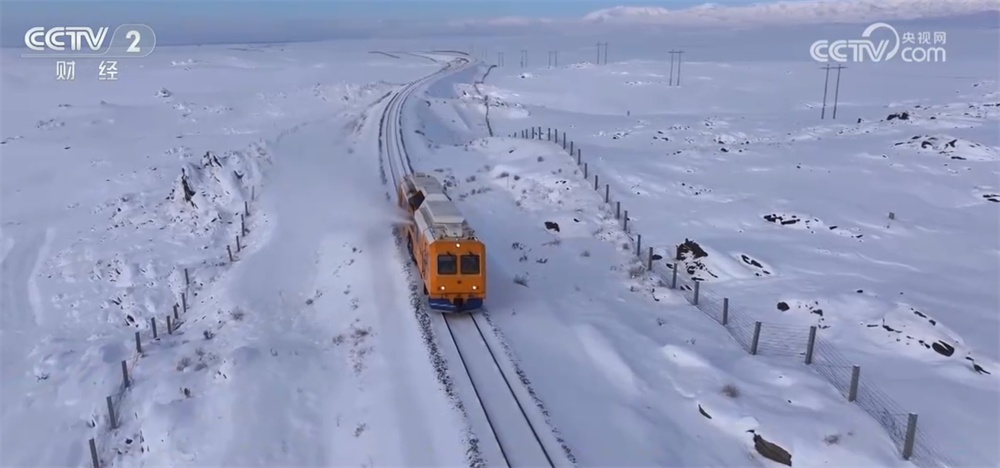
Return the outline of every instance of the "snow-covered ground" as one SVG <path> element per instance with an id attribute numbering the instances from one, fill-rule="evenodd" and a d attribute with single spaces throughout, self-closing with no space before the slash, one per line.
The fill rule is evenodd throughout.
<path id="1" fill-rule="evenodd" d="M 76 82 L 54 82 L 52 62 L 23 60 L 5 50 L 3 71 L 3 176 L 2 451 L 2 466 L 56 466 L 89 464 L 87 440 L 96 436 L 104 461 L 117 460 L 121 466 L 463 464 L 463 424 L 440 390 L 409 306 L 408 289 L 393 252 L 390 228 L 398 216 L 385 203 L 378 182 L 376 135 L 383 97 L 396 86 L 437 70 L 433 61 L 405 55 L 397 59 L 359 49 L 332 53 L 328 43 L 268 47 L 166 47 L 140 63 L 122 63 L 118 82 L 98 82 L 95 64 L 78 64 Z M 132 388 L 116 406 L 122 427 L 109 435 L 105 397 L 118 392 L 121 359 L 130 359 Z M 186 288 L 189 308 L 178 331 L 167 335 L 165 319 Z M 235 265 L 228 262 L 227 245 L 235 250 L 245 201 L 251 212 Z M 133 331 L 143 332 L 144 356 L 133 362 Z M 151 342 L 151 318 L 158 319 L 160 340 Z M 185 288 L 184 269 L 189 271 L 191 287 Z"/>
<path id="2" fill-rule="evenodd" d="M 908 466 L 882 426 L 809 367 L 787 358 L 748 355 L 725 329 L 643 271 L 618 220 L 567 154 L 552 143 L 489 135 L 480 93 L 489 94 L 491 127 L 499 136 L 532 126 L 559 128 L 582 148 L 583 159 L 630 214 L 633 229 L 668 262 L 676 244 L 691 238 L 709 254 L 690 264 L 711 295 L 730 297 L 738 313 L 782 326 L 820 325 L 821 338 L 862 368 L 863 378 L 920 416 L 920 434 L 958 466 L 997 466 L 998 360 L 1000 145 L 996 58 L 966 57 L 947 64 L 850 66 L 842 77 L 837 120 L 818 120 L 823 72 L 804 54 L 808 43 L 773 39 L 776 48 L 754 62 L 739 50 L 760 50 L 760 42 L 711 47 L 709 34 L 674 37 L 686 48 L 681 87 L 669 87 L 663 45 L 640 35 L 612 39 L 611 65 L 589 66 L 599 37 L 495 38 L 483 56 L 506 50 L 506 66 L 493 69 L 482 85 L 485 64 L 418 90 L 404 110 L 405 143 L 415 169 L 439 174 L 489 249 L 488 315 L 576 463 L 583 465 L 768 466 L 754 447 L 754 433 L 790 451 L 794 466 Z M 465 49 L 466 38 L 439 38 L 392 44 L 357 42 L 254 46 L 161 47 L 143 62 L 123 62 L 119 82 L 98 82 L 95 63 L 79 62 L 76 82 L 55 82 L 50 60 L 24 61 L 5 49 L 2 80 L 2 262 L 0 464 L 7 466 L 89 465 L 87 438 L 96 437 L 102 459 L 123 466 L 311 465 L 465 465 L 470 458 L 468 425 L 442 388 L 440 370 L 428 355 L 390 230 L 400 219 L 379 184 L 378 125 L 388 92 L 439 69 L 443 61 L 399 52 L 440 48 Z M 105 398 L 119 392 L 121 360 L 128 360 L 133 383 L 117 404 L 121 428 L 109 432 Z M 179 329 L 167 335 L 164 320 L 183 293 L 189 305 Z M 559 68 L 538 63 L 546 49 L 561 50 Z M 529 69 L 517 68 L 517 49 L 532 47 Z M 143 336 L 143 357 L 134 360 L 133 333 Z M 919 344 L 954 346 L 948 358 Z M 228 261 L 248 208 L 235 264 Z M 159 341 L 151 340 L 151 318 L 159 320 Z M 795 48 L 797 61 L 772 57 Z M 987 373 L 975 373 L 968 356 Z"/>
<path id="3" fill-rule="evenodd" d="M 684 264 L 715 298 L 728 297 L 744 317 L 782 326 L 819 326 L 821 338 L 862 369 L 863 378 L 893 398 L 901 409 L 919 414 L 920 432 L 942 455 L 960 466 L 994 466 L 1000 461 L 994 441 L 1000 437 L 998 375 L 1000 285 L 1000 150 L 997 59 L 939 64 L 868 64 L 843 71 L 837 120 L 820 120 L 823 72 L 814 62 L 703 63 L 689 50 L 683 66 L 683 86 L 669 87 L 669 63 L 637 60 L 597 67 L 580 63 L 526 71 L 496 68 L 479 89 L 491 98 L 491 126 L 500 136 L 534 126 L 566 131 L 588 165 L 591 181 L 585 183 L 569 156 L 552 143 L 489 139 L 455 150 L 470 167 L 451 171 L 459 191 L 470 194 L 465 207 L 487 237 L 505 245 L 517 242 L 507 261 L 492 259 L 496 295 L 490 311 L 539 388 L 565 388 L 571 366 L 550 363 L 561 351 L 583 361 L 588 373 L 614 362 L 614 382 L 624 387 L 618 397 L 659 430 L 670 427 L 639 403 L 648 398 L 679 412 L 671 391 L 717 399 L 725 379 L 762 401 L 717 409 L 728 418 L 748 417 L 810 465 L 832 455 L 820 432 L 862 434 L 864 444 L 884 449 L 879 430 L 859 429 L 868 417 L 842 401 L 842 397 L 803 366 L 792 366 L 796 383 L 780 390 L 790 379 L 748 369 L 743 362 L 760 360 L 717 351 L 735 343 L 711 320 L 678 306 L 683 325 L 662 302 L 646 311 L 630 314 L 640 298 L 624 300 L 582 278 L 598 252 L 593 237 L 608 237 L 591 218 L 606 182 L 613 201 L 620 201 L 637 233 L 664 258 L 655 267 L 665 270 L 679 244 L 690 238 L 705 250 L 707 257 L 685 256 Z M 660 376 L 679 355 L 695 355 L 703 373 L 727 377 L 665 386 Z M 849 448 L 862 464 L 900 463 L 874 457 L 880 452 Z M 568 411 L 556 425 L 577 430 L 595 425 L 572 420 L 583 415 Z M 788 400 L 787 413 L 804 412 L 794 419 L 764 407 Z M 516 274 L 531 278 L 527 289 L 504 285 Z M 498 198 L 521 205 L 516 215 L 502 212 Z M 441 152 L 431 164 L 446 168 L 456 159 Z M 552 340 L 555 334 L 574 334 L 581 349 L 572 348 L 573 340 Z M 664 350 L 671 340 L 684 340 L 682 353 Z M 532 349 L 532 342 L 557 345 L 560 351 Z M 558 222 L 561 233 L 546 232 L 543 221 Z M 665 317 L 661 338 L 653 324 L 657 314 Z M 491 219 L 526 219 L 496 228 Z M 535 324 L 561 315 L 558 328 Z M 700 327 L 721 332 L 714 337 L 692 333 Z M 540 390 L 543 399 L 557 400 L 558 390 Z M 596 392 L 598 386 L 581 372 L 580 381 Z M 560 375 L 532 370 L 542 366 L 561 369 Z M 803 430 L 794 421 L 825 421 Z M 663 434 L 653 446 L 669 452 Z M 600 175 L 600 193 L 592 189 L 594 173 Z M 821 408 L 837 416 L 808 415 Z M 614 306 L 594 307 L 590 302 L 610 301 Z M 557 265 L 569 261 L 573 274 Z"/>

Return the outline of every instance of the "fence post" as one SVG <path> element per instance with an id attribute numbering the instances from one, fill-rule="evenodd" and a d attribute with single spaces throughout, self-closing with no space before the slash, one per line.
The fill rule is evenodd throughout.
<path id="1" fill-rule="evenodd" d="M 672 268 L 672 280 L 671 287 L 672 289 L 676 289 L 677 285 L 677 277 L 678 265 L 675 260 L 675 262 Z"/>
<path id="2" fill-rule="evenodd" d="M 760 334 L 762 324 L 760 321 L 756 321 L 754 326 L 754 330 L 752 340 L 750 354 L 755 355 L 757 354 Z"/>
<path id="3" fill-rule="evenodd" d="M 595 175 L 594 184 L 594 189 L 595 191 L 598 190 L 599 184 L 599 177 L 596 173 Z"/>
<path id="4" fill-rule="evenodd" d="M 241 213 L 241 234 L 244 235 L 246 234 L 247 230 L 246 231 L 245 220 L 245 215 Z"/>
<path id="5" fill-rule="evenodd" d="M 245 200 L 244 203 L 244 212 L 245 216 L 249 216 L 250 215 L 249 210 L 249 205 L 248 201 Z"/>
<path id="6" fill-rule="evenodd" d="M 909 413 L 902 455 L 904 460 L 909 460 L 911 457 L 913 452 L 916 432 L 917 414 Z"/>
<path id="7" fill-rule="evenodd" d="M 566 150 L 566 146 L 567 140 L 566 132 L 564 130 L 563 135 L 562 146 L 563 150 Z"/>
<path id="8" fill-rule="evenodd" d="M 699 302 L 700 285 L 700 281 L 695 281 L 694 284 L 694 291 L 693 304 L 697 306 Z"/>
<path id="9" fill-rule="evenodd" d="M 112 398 L 111 396 L 106 396 L 106 402 L 108 410 L 109 416 L 110 425 L 111 429 L 117 429 L 117 420 L 114 409 Z"/>
<path id="10" fill-rule="evenodd" d="M 728 322 L 729 308 L 729 298 L 727 297 L 723 299 L 723 306 L 722 325 L 726 326 Z"/>
<path id="11" fill-rule="evenodd" d="M 551 128 L 550 126 L 547 130 L 547 140 L 550 141 L 552 140 L 552 135 Z"/>
<path id="12" fill-rule="evenodd" d="M 170 315 L 168 315 L 166 321 L 168 330 L 168 334 L 172 334 L 173 329 Z"/>
<path id="13" fill-rule="evenodd" d="M 570 143 L 570 149 L 569 153 L 572 155 L 574 152 L 574 143 L 572 140 Z"/>
<path id="14" fill-rule="evenodd" d="M 155 317 L 151 317 L 151 324 L 153 336 L 154 340 L 158 338 L 157 330 L 156 321 Z"/>
<path id="15" fill-rule="evenodd" d="M 92 464 L 92 468 L 100 468 L 100 464 L 97 452 L 96 443 L 94 438 L 89 438 L 89 445 Z"/>
<path id="16" fill-rule="evenodd" d="M 628 210 L 624 210 L 624 214 L 623 223 L 624 221 L 623 230 L 627 233 L 628 231 L 628 221 L 629 219 L 628 214 Z"/>
<path id="17" fill-rule="evenodd" d="M 647 270 L 652 272 L 653 266 L 653 247 L 649 247 L 648 250 Z"/>
<path id="18" fill-rule="evenodd" d="M 807 348 L 805 358 L 805 365 L 811 365 L 812 361 L 816 337 L 817 327 L 815 326 L 811 326 L 809 331 L 809 335 L 807 343 Z"/>
<path id="19" fill-rule="evenodd" d="M 182 292 L 181 296 L 182 304 L 182 312 L 186 313 L 188 308 L 186 298 L 186 292 Z"/>
<path id="20" fill-rule="evenodd" d="M 854 402 L 857 397 L 859 384 L 860 374 L 860 366 L 853 366 L 848 398 L 848 402 Z"/>
<path id="21" fill-rule="evenodd" d="M 251 189 L 251 200 L 255 200 L 255 186 L 252 186 Z"/>
<path id="22" fill-rule="evenodd" d="M 578 167 L 581 163 L 581 151 L 578 147 L 576 152 L 577 156 L 577 161 Z"/>
<path id="23" fill-rule="evenodd" d="M 179 319 L 179 314 L 178 312 L 179 306 L 176 302 L 173 306 L 173 316 L 175 320 Z"/>
<path id="24" fill-rule="evenodd" d="M 537 128 L 537 136 L 540 141 L 542 133 L 541 131 L 543 127 L 539 126 Z"/>
<path id="25" fill-rule="evenodd" d="M 137 353 L 142 354 L 142 348 L 141 343 L 140 332 L 136 330 L 135 335 L 135 341 L 136 349 Z"/>
<path id="26" fill-rule="evenodd" d="M 188 268 L 184 268 L 185 286 L 187 287 L 190 285 L 189 272 Z"/>
<path id="27" fill-rule="evenodd" d="M 240 236 L 238 235 L 236 235 L 236 239 L 237 252 L 241 252 L 242 246 L 241 247 Z"/>
<path id="28" fill-rule="evenodd" d="M 588 177 L 588 163 L 584 163 L 583 168 L 584 169 L 583 174 L 585 179 L 589 178 Z"/>
<path id="29" fill-rule="evenodd" d="M 231 248 L 231 246 L 227 244 L 227 251 L 229 258 L 230 262 L 233 262 L 234 260 Z"/>
<path id="30" fill-rule="evenodd" d="M 128 373 L 127 362 L 126 360 L 122 360 L 121 363 L 122 372 L 123 378 L 123 383 L 125 388 L 131 387 L 130 386 L 130 381 Z"/>
<path id="31" fill-rule="evenodd" d="M 609 203 L 609 189 L 610 185 L 608 184 L 606 184 L 605 197 L 605 203 Z"/>
<path id="32" fill-rule="evenodd" d="M 621 203 L 622 202 L 618 201 L 616 203 L 616 219 L 620 219 L 621 217 Z"/>

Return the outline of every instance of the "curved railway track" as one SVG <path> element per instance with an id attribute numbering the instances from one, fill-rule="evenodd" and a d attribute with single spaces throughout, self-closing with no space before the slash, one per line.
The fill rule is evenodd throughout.
<path id="1" fill-rule="evenodd" d="M 476 447 L 488 466 L 571 466 L 560 443 L 551 432 L 543 416 L 522 384 L 488 323 L 477 313 L 440 314 L 428 313 L 438 336 L 446 333 L 448 339 L 439 338 L 444 352 L 455 357 L 464 373 L 455 373 L 455 366 L 450 367 L 450 373 L 465 397 L 463 404 L 466 416 L 478 437 Z M 383 182 L 390 185 L 390 198 L 394 196 L 396 187 L 403 176 L 415 172 L 407 154 L 402 129 L 402 108 L 410 94 L 421 86 L 470 64 L 468 59 L 460 58 L 451 62 L 440 71 L 411 83 L 392 95 L 381 117 L 379 137 L 380 156 L 382 160 Z M 426 308 L 426 299 L 418 302 L 418 307 Z M 469 396 L 475 396 L 475 401 L 469 401 Z"/>

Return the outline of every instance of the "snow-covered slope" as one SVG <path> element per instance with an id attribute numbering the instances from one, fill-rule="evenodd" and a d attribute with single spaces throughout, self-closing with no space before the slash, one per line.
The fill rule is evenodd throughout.
<path id="1" fill-rule="evenodd" d="M 478 18 L 449 21 L 448 26 L 473 31 L 477 28 L 489 28 L 490 32 L 506 31 L 524 33 L 553 28 L 576 37 L 581 35 L 581 27 L 593 32 L 601 28 L 618 33 L 625 27 L 655 29 L 661 26 L 671 26 L 670 33 L 677 28 L 687 29 L 708 27 L 747 28 L 766 26 L 793 26 L 797 25 L 828 26 L 835 24 L 853 24 L 886 21 L 894 22 L 916 20 L 982 18 L 995 28 L 1000 18 L 1000 4 L 992 0 L 799 0 L 754 3 L 749 5 L 732 5 L 708 3 L 686 8 L 671 8 L 667 6 L 634 6 L 622 5 L 593 11 L 577 18 L 550 18 L 535 16 L 508 16 L 497 18 Z"/>
<path id="2" fill-rule="evenodd" d="M 822 75 L 814 63 L 763 61 L 712 34 L 673 38 L 702 46 L 685 57 L 682 87 L 669 87 L 662 43 L 640 36 L 615 36 L 613 53 L 647 59 L 598 67 L 589 64 L 598 38 L 505 38 L 490 45 L 508 58 L 478 87 L 485 66 L 427 86 L 404 110 L 403 130 L 414 167 L 440 175 L 489 249 L 488 318 L 579 465 L 764 466 L 754 435 L 785 447 L 797 466 L 909 466 L 886 429 L 793 354 L 749 356 L 727 331 L 642 270 L 620 223 L 571 158 L 552 143 L 488 136 L 483 95 L 488 93 L 493 128 L 498 136 L 533 125 L 566 130 L 644 238 L 659 253 L 658 271 L 687 237 L 709 254 L 689 262 L 708 294 L 733 298 L 734 311 L 770 324 L 821 327 L 821 337 L 861 367 L 864 381 L 887 392 L 903 410 L 920 413 L 920 434 L 957 466 L 997 466 L 997 345 L 998 159 L 996 62 L 969 55 L 946 66 L 877 64 L 844 71 L 837 121 L 817 120 Z M 430 358 L 389 230 L 403 219 L 386 201 L 379 181 L 378 122 L 389 91 L 439 68 L 439 62 L 399 50 L 465 49 L 465 37 L 373 45 L 366 42 L 161 48 L 145 62 L 124 62 L 118 82 L 97 82 L 96 63 L 79 61 L 76 82 L 55 82 L 51 61 L 27 62 L 4 50 L 0 188 L 0 354 L 0 466 L 87 466 L 88 439 L 95 438 L 102 461 L 115 466 L 329 465 L 467 465 L 478 440 L 442 386 L 461 367 Z M 164 321 L 176 302 L 187 302 L 179 328 L 166 334 Z M 559 68 L 541 68 L 537 57 L 546 50 L 564 50 Z M 120 427 L 110 429 L 105 398 L 113 394 Z M 119 394 L 121 360 L 126 360 L 133 385 Z M 532 47 L 529 69 L 516 68 L 517 50 Z M 810 39 L 788 46 L 803 61 Z M 132 352 L 135 331 L 144 340 L 141 357 Z M 159 320 L 159 340 L 152 340 L 151 319 Z M 756 39 L 785 44 L 766 33 Z"/>
<path id="3" fill-rule="evenodd" d="M 812 325 L 853 364 L 860 365 L 867 382 L 887 393 L 902 408 L 919 414 L 920 431 L 936 453 L 960 466 L 995 466 L 1000 460 L 994 441 L 1000 436 L 997 338 L 1000 272 L 998 189 L 1000 147 L 996 60 L 910 66 L 886 64 L 844 71 L 836 120 L 820 119 L 822 73 L 814 65 L 783 62 L 732 63 L 684 62 L 683 86 L 669 86 L 669 62 L 636 61 L 597 67 L 575 64 L 526 72 L 498 67 L 480 89 L 490 96 L 493 129 L 503 135 L 536 125 L 567 131 L 601 186 L 610 184 L 610 199 L 620 201 L 644 242 L 664 258 L 656 264 L 662 270 L 687 238 L 700 245 L 699 259 L 685 253 L 684 265 L 714 298 L 728 297 L 747 319 L 800 329 Z M 487 233 L 497 229 L 490 220 L 501 215 L 492 199 L 509 190 L 522 208 L 543 218 L 504 227 L 500 238 L 528 245 L 527 264 L 510 263 L 509 274 L 537 276 L 526 291 L 499 300 L 517 310 L 517 319 L 495 319 L 513 343 L 527 341 L 536 331 L 522 326 L 524 321 L 565 314 L 557 327 L 600 314 L 592 304 L 608 297 L 607 289 L 558 293 L 564 280 L 582 278 L 583 266 L 542 274 L 557 267 L 566 250 L 595 249 L 568 242 L 560 232 L 561 247 L 544 247 L 542 220 L 552 220 L 573 234 L 594 210 L 565 200 L 581 182 L 569 157 L 549 144 L 492 138 L 455 151 L 473 151 L 479 179 L 494 186 L 468 205 Z M 636 336 L 651 333 L 649 324 L 610 336 L 610 324 L 598 328 L 623 358 L 649 390 L 670 388 L 637 371 L 638 355 L 655 356 L 667 340 L 691 334 L 701 319 L 706 330 L 719 326 L 707 317 L 684 315 L 685 324 L 666 318 L 672 326 L 646 350 Z M 783 437 L 808 464 L 820 464 L 825 452 L 821 438 L 801 432 Z M 792 401 L 811 400 L 810 407 L 834 408 L 843 417 L 850 414 L 837 393 L 825 393 L 820 385 L 809 391 L 799 384 Z M 686 353 L 712 354 L 731 339 L 699 334 L 683 345 Z M 622 328 L 645 290 L 606 308 L 607 320 Z M 579 302 L 544 313 L 521 303 L 531 289 L 547 299 Z M 756 417 L 762 433 L 790 422 L 763 423 L 764 407 L 745 403 L 726 417 Z M 767 401 L 785 377 L 755 384 L 735 382 Z M 833 425 L 871 441 L 881 433 L 844 428 L 870 418 L 862 416 Z M 670 311 L 664 302 L 635 316 L 647 320 Z M 713 373 L 742 358 L 727 354 L 709 367 Z M 464 173 L 454 177 L 460 191 L 473 190 Z M 577 233 L 584 238 L 604 236 L 593 226 Z M 545 264 L 529 265 L 532 256 L 548 257 Z M 521 242 L 534 229 L 543 238 Z M 535 357 L 524 356 L 525 367 L 538 365 Z M 546 167 L 554 157 L 569 165 Z M 707 386 L 694 394 L 713 393 Z"/>
<path id="4" fill-rule="evenodd" d="M 392 252 L 391 227 L 398 219 L 379 191 L 375 139 L 382 97 L 394 87 L 382 80 L 408 81 L 436 70 L 434 63 L 417 57 L 394 58 L 328 44 L 160 48 L 144 62 L 122 63 L 118 82 L 98 82 L 95 63 L 79 61 L 75 82 L 55 82 L 52 62 L 23 60 L 4 50 L 2 156 L 2 374 L 0 466 L 89 466 L 88 438 L 96 438 L 100 459 L 121 466 L 323 465 L 463 465 L 463 423 L 442 393 L 409 308 L 406 286 Z M 176 330 L 168 334 L 165 320 L 184 293 L 189 307 Z M 120 396 L 120 360 L 130 362 L 131 389 Z M 105 398 L 113 394 L 119 427 L 111 431 Z M 143 342 L 143 356 L 134 359 L 133 333 L 139 331 Z M 159 321 L 159 340 L 152 340 L 151 319 Z M 229 262 L 227 246 L 232 249 L 237 262 Z"/>
<path id="5" fill-rule="evenodd" d="M 708 4 L 676 10 L 663 7 L 643 6 L 620 6 L 594 11 L 584 16 L 581 21 L 588 23 L 654 24 L 693 26 L 717 25 L 810 24 L 846 23 L 958 16 L 986 12 L 1000 12 L 1000 4 L 991 0 L 958 0 L 948 1 L 926 0 L 807 0 L 803 1 L 783 1 L 760 3 L 743 6 Z"/>

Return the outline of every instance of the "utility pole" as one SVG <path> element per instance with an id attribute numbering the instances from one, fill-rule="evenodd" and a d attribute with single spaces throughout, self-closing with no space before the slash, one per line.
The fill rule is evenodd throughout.
<path id="1" fill-rule="evenodd" d="M 843 69 L 847 67 L 838 64 L 837 71 L 837 75 L 835 87 L 834 105 L 832 118 L 836 119 L 839 97 L 839 89 L 841 73 L 842 68 Z"/>
<path id="2" fill-rule="evenodd" d="M 828 63 L 823 69 L 825 70 L 825 74 L 824 89 L 822 106 L 821 115 L 821 120 L 825 119 L 825 112 L 828 92 L 829 72 L 831 68 Z"/>
<path id="3" fill-rule="evenodd" d="M 670 52 L 669 50 L 670 58 L 669 83 L 669 86 L 673 87 L 674 65 L 674 55 L 675 53 L 672 49 Z"/>
<path id="4" fill-rule="evenodd" d="M 823 103 L 821 113 L 821 119 L 825 119 L 825 112 L 828 93 L 829 75 L 831 69 L 837 69 L 836 85 L 834 101 L 833 119 L 836 118 L 837 101 L 839 100 L 839 87 L 841 71 L 845 66 L 839 64 L 835 67 L 828 64 L 821 68 L 825 70 L 825 73 Z"/>
<path id="5" fill-rule="evenodd" d="M 671 53 L 671 70 L 670 85 L 673 86 L 673 70 L 674 56 L 676 53 L 677 59 L 677 76 L 676 85 L 679 86 L 680 84 L 681 62 L 682 54 L 685 52 L 682 50 L 671 50 L 667 53 Z"/>
<path id="6" fill-rule="evenodd" d="M 528 53 L 527 49 L 522 49 L 521 52 L 521 68 L 525 68 L 527 65 Z"/>
<path id="7" fill-rule="evenodd" d="M 597 42 L 597 60 L 596 64 L 599 65 L 601 64 L 601 47 L 604 46 L 604 64 L 607 64 L 607 50 L 608 42 Z"/>

